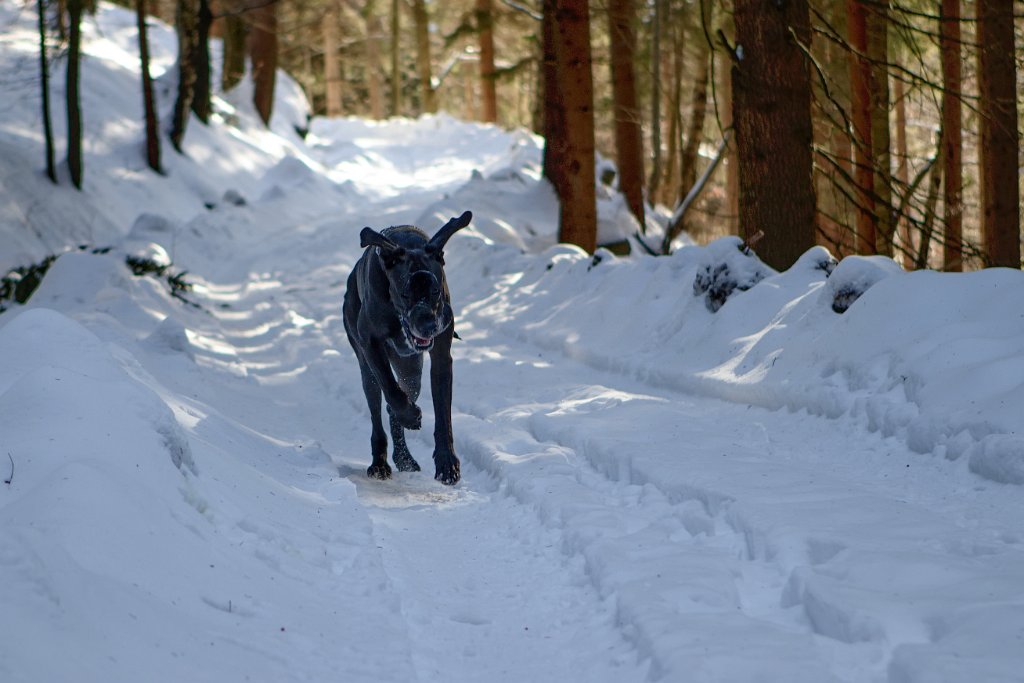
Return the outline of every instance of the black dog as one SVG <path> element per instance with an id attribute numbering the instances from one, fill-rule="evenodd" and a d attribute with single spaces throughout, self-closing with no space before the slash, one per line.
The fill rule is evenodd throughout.
<path id="1" fill-rule="evenodd" d="M 424 351 L 431 353 L 430 379 L 435 418 L 434 442 L 435 479 L 451 486 L 460 480 L 460 463 L 454 451 L 451 421 L 453 313 L 443 267 L 443 248 L 452 235 L 468 225 L 473 215 L 468 211 L 449 221 L 431 238 L 415 226 L 390 227 L 379 233 L 366 226 L 360 233 L 360 247 L 368 247 L 349 275 L 343 308 L 344 326 L 359 363 L 363 387 L 372 418 L 371 448 L 373 460 L 366 473 L 373 478 L 388 479 L 393 472 L 387 462 L 387 439 L 382 425 L 381 393 L 386 401 L 393 444 L 393 460 L 399 471 L 420 471 L 405 442 L 404 429 L 420 429 L 422 416 L 416 404 L 420 391 Z"/>

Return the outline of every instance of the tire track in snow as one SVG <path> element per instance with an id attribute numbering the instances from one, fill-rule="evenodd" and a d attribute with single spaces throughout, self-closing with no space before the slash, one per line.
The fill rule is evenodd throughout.
<path id="1" fill-rule="evenodd" d="M 540 525 L 532 511 L 495 490 L 490 478 L 467 463 L 462 484 L 454 488 L 442 487 L 424 473 L 398 474 L 389 482 L 368 481 L 361 466 L 350 474 L 370 515 L 388 579 L 402 599 L 402 614 L 408 626 L 414 666 L 421 681 L 467 681 L 575 680 L 621 682 L 646 680 L 647 668 L 613 622 L 611 607 L 598 597 L 583 572 L 581 559 L 561 554 L 558 536 Z"/>
<path id="2" fill-rule="evenodd" d="M 462 454 L 497 478 L 512 496 L 535 507 L 544 523 L 563 534 L 566 553 L 581 553 L 602 595 L 617 594 L 623 622 L 634 624 L 637 646 L 654 658 L 656 675 L 694 680 L 753 680 L 767 672 L 770 680 L 917 680 L 915 671 L 936 671 L 951 664 L 963 672 L 980 667 L 997 672 L 1012 669 L 1012 628 L 999 644 L 973 640 L 970 631 L 959 629 L 961 611 L 976 619 L 1005 617 L 998 601 L 977 599 L 983 585 L 1012 603 L 1020 593 L 1006 579 L 1024 570 L 1024 557 L 1011 520 L 986 495 L 1017 510 L 1021 504 L 999 488 L 977 487 L 968 494 L 941 463 L 904 465 L 905 450 L 848 422 L 766 411 L 654 389 L 632 379 L 604 372 L 550 353 L 518 340 L 514 346 L 496 346 L 486 334 L 463 322 L 455 397 L 461 412 L 455 432 Z M 739 644 L 745 664 L 735 662 Z M 927 664 L 936 655 L 944 664 Z"/>
<path id="3" fill-rule="evenodd" d="M 601 596 L 614 601 L 619 626 L 651 664 L 651 680 L 729 681 L 755 679 L 754 670 L 770 672 L 770 680 L 827 681 L 835 679 L 817 657 L 815 640 L 792 611 L 781 610 L 771 596 L 781 593 L 785 580 L 774 566 L 747 560 L 739 548 L 744 539 L 725 523 L 721 514 L 710 515 L 696 497 L 673 503 L 656 485 L 619 482 L 594 468 L 579 452 L 556 442 L 538 441 L 529 430 L 519 430 L 464 412 L 457 417 L 457 441 L 461 454 L 502 482 L 502 490 L 519 502 L 531 507 L 548 528 L 561 536 L 561 549 L 567 556 L 583 558 L 588 576 Z M 743 643 L 743 653 L 736 652 L 737 643 Z"/>

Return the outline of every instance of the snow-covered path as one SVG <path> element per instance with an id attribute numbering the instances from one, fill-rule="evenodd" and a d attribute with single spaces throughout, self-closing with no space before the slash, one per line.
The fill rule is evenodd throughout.
<path id="1" fill-rule="evenodd" d="M 24 266 L 76 243 L 112 248 L 61 254 L 27 306 L 11 305 L 0 320 L 0 682 L 481 681 L 904 683 L 1024 681 L 1024 359 L 1023 274 L 1003 268 L 968 274 L 904 273 L 890 259 L 848 257 L 837 265 L 815 249 L 784 273 L 769 273 L 731 237 L 660 258 L 592 256 L 554 242 L 558 210 L 551 189 L 539 180 L 540 142 L 528 133 L 457 121 L 443 114 L 414 120 L 312 119 L 299 86 L 281 73 L 271 129 L 261 124 L 238 89 L 221 97 L 210 125 L 190 124 L 184 155 L 165 154 L 165 175 L 149 174 L 142 161 L 134 14 L 105 3 L 86 24 L 83 88 L 90 168 L 82 193 L 42 178 L 35 80 L 10 82 L 0 139 L 0 258 L 6 267 Z M 414 222 L 429 231 L 468 208 L 476 218 L 445 250 L 456 313 L 454 428 L 464 479 L 452 488 L 431 479 L 431 404 L 423 391 L 424 431 L 410 434 L 410 447 L 426 471 L 369 481 L 369 429 L 366 405 L 340 317 L 345 278 L 358 257 L 358 229 Z M 37 63 L 34 4 L 0 2 L 0 64 L 7 73 Z M 168 259 L 195 285 L 188 305 L 170 295 L 166 280 L 129 273 L 128 254 Z M 599 229 L 611 242 L 637 229 L 620 194 L 600 188 Z M 177 35 L 157 23 L 150 34 L 159 69 L 175 63 Z M 742 285 L 715 314 L 694 285 L 724 274 L 715 286 Z M 840 294 L 853 305 L 842 315 L 832 307 Z"/>
<path id="2" fill-rule="evenodd" d="M 15 535 L 1 561 L 12 605 L 47 616 L 76 656 L 49 662 L 44 679 L 59 680 L 85 659 L 93 680 L 130 680 L 159 667 L 165 680 L 326 680 L 425 681 L 846 681 L 1021 680 L 1024 621 L 1023 501 L 1017 487 L 991 483 L 865 428 L 861 421 L 763 409 L 674 391 L 572 357 L 535 328 L 495 323 L 500 267 L 458 257 L 459 237 L 447 249 L 461 341 L 455 345 L 454 427 L 465 476 L 457 487 L 444 487 L 430 478 L 430 403 L 421 399 L 427 430 L 410 435 L 410 446 L 426 470 L 381 482 L 366 479 L 369 433 L 365 400 L 339 315 L 345 279 L 357 255 L 356 228 L 416 221 L 422 207 L 452 189 L 448 181 L 401 194 L 384 187 L 343 197 L 330 216 L 307 210 L 285 194 L 260 207 L 210 213 L 195 224 L 194 239 L 178 243 L 176 261 L 193 265 L 195 310 L 169 298 L 153 281 L 126 282 L 115 260 L 82 254 L 62 257 L 32 304 L 62 311 L 116 349 L 112 358 L 70 321 L 48 311 L 28 311 L 10 325 L 7 358 L 43 337 L 54 340 L 39 363 L 75 358 L 84 394 L 112 395 L 94 386 L 99 367 L 119 366 L 173 409 L 179 428 L 147 416 L 173 453 L 190 454 L 197 470 L 180 484 L 170 462 L 144 486 L 133 482 L 116 459 L 95 473 L 76 464 L 34 474 L 24 455 L 41 439 L 17 420 L 56 376 L 28 374 L 4 394 L 8 416 L 22 430 L 8 444 L 21 463 L 13 493 L 36 506 L 6 508 L 17 529 L 50 499 L 55 528 L 66 528 L 68 559 L 53 559 L 49 533 Z M 76 419 L 95 424 L 98 442 L 126 449 L 128 426 L 102 436 L 111 423 L 57 403 L 36 420 L 74 439 Z M 0 661 L 4 680 L 39 680 L 17 657 Z M 69 585 L 91 585 L 96 574 L 115 587 L 68 598 Z M 156 534 L 167 548 L 140 563 L 137 553 Z M 68 564 L 77 569 L 41 579 L 38 568 Z M 0 640 L 17 640 L 17 624 L 0 620 Z M 117 537 L 96 536 L 95 528 L 119 529 Z M 56 463 L 71 446 L 52 445 Z M 90 660 L 89 649 L 112 655 Z"/>
<path id="3" fill-rule="evenodd" d="M 264 280 L 209 285 L 201 301 L 217 320 L 189 323 L 209 334 L 202 378 L 157 376 L 184 394 L 206 385 L 204 404 L 235 424 L 281 443 L 307 444 L 331 461 L 279 464 L 263 474 L 283 483 L 314 479 L 322 491 L 350 481 L 371 539 L 366 571 L 340 573 L 347 590 L 325 585 L 320 600 L 341 612 L 355 590 L 384 623 L 384 632 L 365 633 L 358 651 L 389 653 L 375 663 L 374 676 L 397 680 L 772 680 L 805 681 L 926 680 L 938 670 L 950 681 L 981 670 L 985 680 L 1016 679 L 1020 631 L 1008 630 L 1004 642 L 974 638 L 970 624 L 992 618 L 1021 624 L 1019 580 L 1024 571 L 1018 524 L 1024 505 L 1013 488 L 949 478 L 949 469 L 855 423 L 734 404 L 669 391 L 587 365 L 529 341 L 489 332 L 484 287 L 473 302 L 471 286 L 452 279 L 463 293 L 456 358 L 455 424 L 457 448 L 466 465 L 463 483 L 451 489 L 429 479 L 430 429 L 411 436 L 410 445 L 428 473 L 398 474 L 390 483 L 367 480 L 368 427 L 364 398 L 338 316 L 342 285 L 355 253 L 350 246 L 327 246 L 333 240 L 316 219 L 273 249 L 254 247 L 246 273 L 265 273 Z M 408 220 L 384 205 L 376 207 L 379 224 Z M 289 546 L 286 537 L 271 541 L 266 520 L 252 520 L 272 545 Z M 274 261 L 303 263 L 299 270 L 266 270 Z M 429 402 L 422 402 L 428 427 L 432 419 Z M 343 219 L 354 224 L 372 221 L 366 216 Z"/>

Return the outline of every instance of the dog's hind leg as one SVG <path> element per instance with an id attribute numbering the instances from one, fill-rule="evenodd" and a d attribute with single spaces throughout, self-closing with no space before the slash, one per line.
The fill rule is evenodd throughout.
<path id="1" fill-rule="evenodd" d="M 423 361 L 422 355 L 403 357 L 393 353 L 389 353 L 392 365 L 396 372 L 397 381 L 412 403 L 417 401 L 420 393 Z M 392 458 L 398 470 L 403 472 L 420 471 L 420 467 L 409 451 L 405 438 L 405 430 L 389 406 L 388 410 L 390 430 L 393 446 Z"/>
<path id="2" fill-rule="evenodd" d="M 366 363 L 360 358 L 359 364 L 363 387 L 370 413 L 372 426 L 371 439 L 372 462 L 367 471 L 369 477 L 379 479 L 390 479 L 392 472 L 387 460 L 387 440 L 382 421 L 382 393 L 379 385 Z"/>

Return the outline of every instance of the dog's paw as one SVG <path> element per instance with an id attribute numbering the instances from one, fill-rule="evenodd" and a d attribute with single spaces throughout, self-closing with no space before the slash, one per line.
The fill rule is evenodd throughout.
<path id="1" fill-rule="evenodd" d="M 367 471 L 368 478 L 384 480 L 390 479 L 392 475 L 391 467 L 385 462 L 371 464 Z"/>
<path id="2" fill-rule="evenodd" d="M 457 457 L 452 455 L 447 458 L 435 458 L 435 479 L 446 485 L 453 485 L 459 482 L 461 477 L 460 468 L 460 463 Z"/>
<path id="3" fill-rule="evenodd" d="M 395 465 L 400 472 L 417 472 L 422 470 L 413 457 L 407 452 L 407 451 L 404 453 L 398 452 L 394 453 L 393 458 Z"/>
<path id="4" fill-rule="evenodd" d="M 422 423 L 422 413 L 419 407 L 413 403 L 407 402 L 405 406 L 392 410 L 392 414 L 396 417 L 403 428 L 410 430 L 420 430 Z"/>

